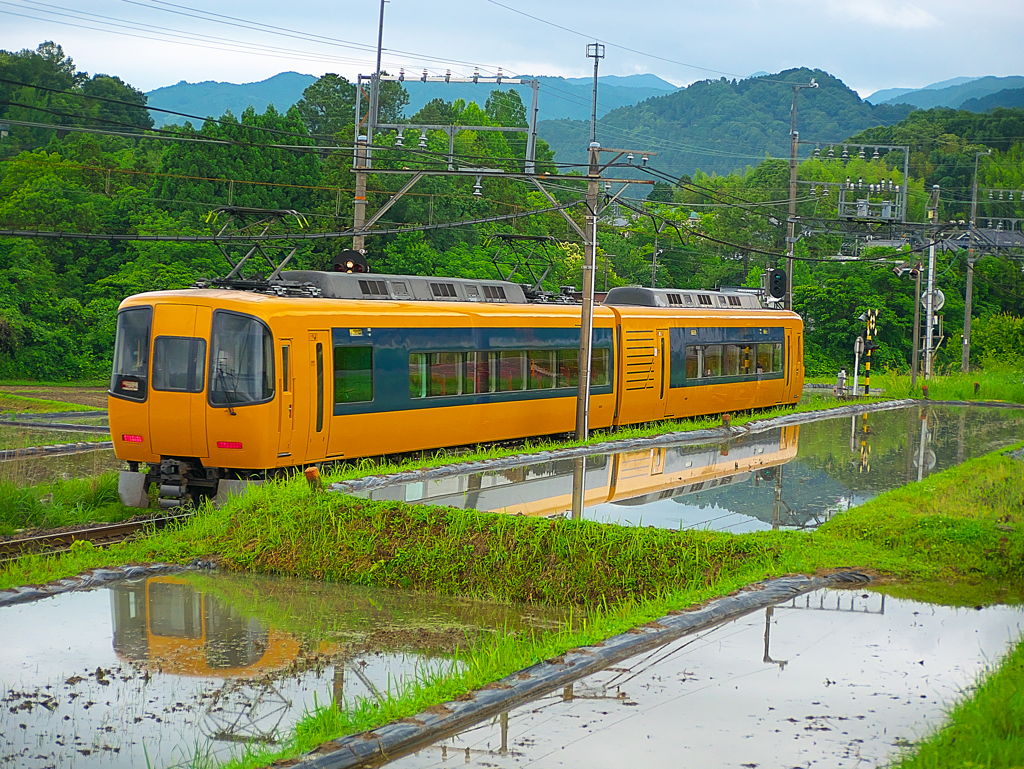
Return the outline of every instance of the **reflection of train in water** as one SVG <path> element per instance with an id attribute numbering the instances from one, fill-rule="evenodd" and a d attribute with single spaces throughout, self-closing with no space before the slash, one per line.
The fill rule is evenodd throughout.
<path id="1" fill-rule="evenodd" d="M 302 652 L 300 642 L 291 635 L 263 627 L 257 620 L 243 616 L 234 608 L 209 594 L 198 591 L 186 580 L 173 577 L 153 577 L 123 582 L 110 588 L 114 651 L 122 658 L 157 665 L 162 671 L 175 674 L 225 677 L 267 672 L 287 666 Z"/>
<path id="2" fill-rule="evenodd" d="M 675 497 L 747 481 L 756 473 L 770 474 L 771 469 L 790 461 L 797 456 L 799 426 L 766 431 L 729 444 L 661 447 L 609 455 L 595 455 L 586 458 L 584 503 L 588 506 L 609 503 L 628 505 Z M 478 473 L 439 480 L 394 485 L 370 492 L 369 498 L 395 500 L 542 516 L 562 513 L 570 509 L 576 459 L 550 461 L 492 473 Z"/>

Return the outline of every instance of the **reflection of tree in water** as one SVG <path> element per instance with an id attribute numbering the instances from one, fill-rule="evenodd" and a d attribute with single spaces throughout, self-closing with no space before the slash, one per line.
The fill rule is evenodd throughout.
<path id="1" fill-rule="evenodd" d="M 921 417 L 924 410 L 927 414 L 924 475 L 947 469 L 963 461 L 998 449 L 1019 439 L 1024 422 L 1024 410 L 934 406 L 869 413 L 867 421 L 868 432 L 866 442 L 869 452 L 867 472 L 862 467 L 860 446 L 863 435 L 863 419 L 857 416 L 853 421 L 853 447 L 851 451 L 851 420 L 847 418 L 824 420 L 801 427 L 799 460 L 821 470 L 855 494 L 868 497 L 917 479 L 917 463 L 921 442 Z M 934 452 L 936 462 L 930 471 L 928 451 Z"/>
<path id="2" fill-rule="evenodd" d="M 722 508 L 786 528 L 812 528 L 830 519 L 834 515 L 890 489 L 895 488 L 1018 441 L 1024 422 L 1024 410 L 934 406 L 876 412 L 849 418 L 824 419 L 801 426 L 798 457 L 780 468 L 783 480 L 778 514 L 774 508 L 775 470 L 757 473 L 748 482 L 673 498 L 678 503 L 705 508 Z"/>

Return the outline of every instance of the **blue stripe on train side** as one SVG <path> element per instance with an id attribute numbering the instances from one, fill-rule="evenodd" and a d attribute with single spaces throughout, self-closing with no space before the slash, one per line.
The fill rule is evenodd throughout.
<path id="1" fill-rule="evenodd" d="M 579 329 L 570 328 L 332 328 L 333 346 L 373 346 L 373 401 L 335 404 L 333 408 L 334 416 L 435 408 L 452 406 L 552 398 L 575 397 L 576 388 L 565 388 L 433 397 L 412 399 L 409 390 L 409 353 L 436 352 L 519 350 L 576 349 L 579 344 Z M 610 328 L 594 328 L 593 347 L 613 348 L 614 329 Z M 606 394 L 614 391 L 610 385 L 590 388 L 593 394 Z M 609 381 L 614 382 L 614 355 L 609 353 Z"/>

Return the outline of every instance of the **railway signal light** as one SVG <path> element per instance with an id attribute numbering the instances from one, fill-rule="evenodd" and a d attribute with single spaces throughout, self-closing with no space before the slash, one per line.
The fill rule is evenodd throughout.
<path id="1" fill-rule="evenodd" d="M 358 251 L 348 249 L 339 253 L 334 259 L 333 268 L 335 272 L 352 273 L 365 273 L 369 272 L 367 260 L 363 254 Z"/>
<path id="2" fill-rule="evenodd" d="M 787 277 L 785 271 L 781 269 L 776 268 L 770 270 L 768 274 L 768 292 L 769 296 L 775 299 L 781 299 L 785 297 L 786 291 Z"/>

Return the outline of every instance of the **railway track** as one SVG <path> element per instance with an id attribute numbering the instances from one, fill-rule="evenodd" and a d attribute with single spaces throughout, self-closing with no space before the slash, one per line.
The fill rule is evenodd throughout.
<path id="1" fill-rule="evenodd" d="M 192 512 L 173 515 L 83 528 L 70 531 L 39 534 L 34 536 L 0 541 L 0 562 L 10 561 L 27 554 L 50 555 L 67 552 L 75 542 L 86 541 L 101 547 L 125 541 L 142 532 L 159 529 L 171 522 L 186 519 L 192 516 Z"/>

